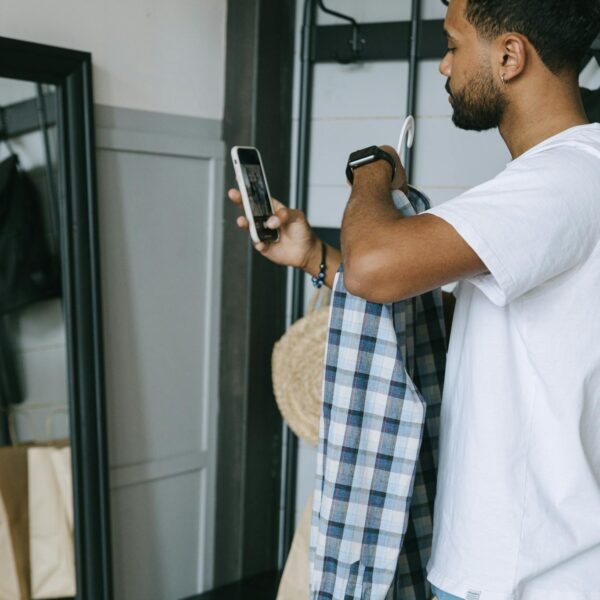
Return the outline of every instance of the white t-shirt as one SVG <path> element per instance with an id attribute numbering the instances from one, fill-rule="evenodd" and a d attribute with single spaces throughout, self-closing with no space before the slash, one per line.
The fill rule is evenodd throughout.
<path id="1" fill-rule="evenodd" d="M 433 552 L 427 567 L 429 580 L 438 588 L 468 600 L 600 600 L 600 124 L 576 126 L 544 141 L 508 164 L 499 176 L 429 211 L 451 224 L 485 263 L 490 273 L 461 281 L 455 291 L 457 301 L 449 347 L 440 425 L 440 458 L 434 518 Z"/>

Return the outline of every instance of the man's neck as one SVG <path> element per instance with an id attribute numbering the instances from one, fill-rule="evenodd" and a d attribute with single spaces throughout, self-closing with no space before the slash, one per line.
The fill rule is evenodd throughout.
<path id="1" fill-rule="evenodd" d="M 574 85 L 556 85 L 548 87 L 544 90 L 538 90 L 535 95 L 523 96 L 520 104 L 516 101 L 511 102 L 500 125 L 499 130 L 510 152 L 513 159 L 545 140 L 572 127 L 589 123 L 584 110 L 578 88 Z"/>

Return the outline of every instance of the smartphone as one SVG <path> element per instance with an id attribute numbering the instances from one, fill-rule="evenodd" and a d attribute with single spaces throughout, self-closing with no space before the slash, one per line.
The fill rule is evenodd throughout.
<path id="1" fill-rule="evenodd" d="M 238 186 L 242 197 L 245 214 L 249 224 L 250 235 L 253 242 L 258 243 L 262 241 L 271 242 L 279 241 L 279 230 L 266 228 L 266 221 L 274 214 L 274 210 L 260 154 L 256 148 L 250 147 L 234 146 L 231 151 L 231 155 Z"/>

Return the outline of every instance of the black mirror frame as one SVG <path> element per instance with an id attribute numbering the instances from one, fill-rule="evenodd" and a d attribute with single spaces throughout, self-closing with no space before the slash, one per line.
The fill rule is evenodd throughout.
<path id="1" fill-rule="evenodd" d="M 60 205 L 61 257 L 63 285 L 63 303 L 66 328 L 71 440 L 73 468 L 75 549 L 78 600 L 112 600 L 112 577 L 108 461 L 106 429 L 102 326 L 97 207 L 91 54 L 87 53 L 0 37 L 0 77 L 56 85 L 59 140 L 58 152 L 62 195 Z"/>

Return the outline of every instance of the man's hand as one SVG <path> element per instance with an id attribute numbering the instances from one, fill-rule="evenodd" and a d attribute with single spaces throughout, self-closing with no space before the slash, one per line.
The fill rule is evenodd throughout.
<path id="1" fill-rule="evenodd" d="M 257 251 L 274 263 L 285 266 L 297 267 L 306 270 L 318 245 L 320 249 L 320 242 L 312 230 L 303 212 L 299 210 L 290 209 L 277 200 L 271 199 L 276 213 L 267 221 L 266 226 L 271 229 L 279 229 L 280 242 L 262 242 L 253 245 Z M 241 194 L 238 189 L 230 189 L 228 193 L 229 199 L 243 210 Z M 249 230 L 249 225 L 245 216 L 239 216 L 236 221 L 238 227 L 244 230 Z"/>
<path id="2" fill-rule="evenodd" d="M 296 267 L 315 277 L 319 274 L 322 255 L 322 247 L 320 239 L 315 235 L 302 211 L 288 208 L 277 200 L 272 199 L 275 213 L 266 223 L 267 227 L 279 230 L 280 238 L 279 242 L 262 242 L 253 245 L 264 257 L 279 265 Z M 327 244 L 325 285 L 332 288 L 341 259 L 341 255 L 339 250 Z M 241 194 L 238 189 L 230 189 L 228 195 L 231 201 L 243 209 Z M 249 227 L 248 222 L 245 216 L 239 216 L 236 221 L 239 228 L 247 231 Z"/>
<path id="3" fill-rule="evenodd" d="M 396 150 L 390 146 L 384 145 L 379 148 L 387 152 L 394 158 L 396 165 L 396 173 L 391 185 L 391 189 L 397 189 L 401 190 L 406 194 L 408 194 L 408 184 L 405 170 L 400 158 Z"/>

